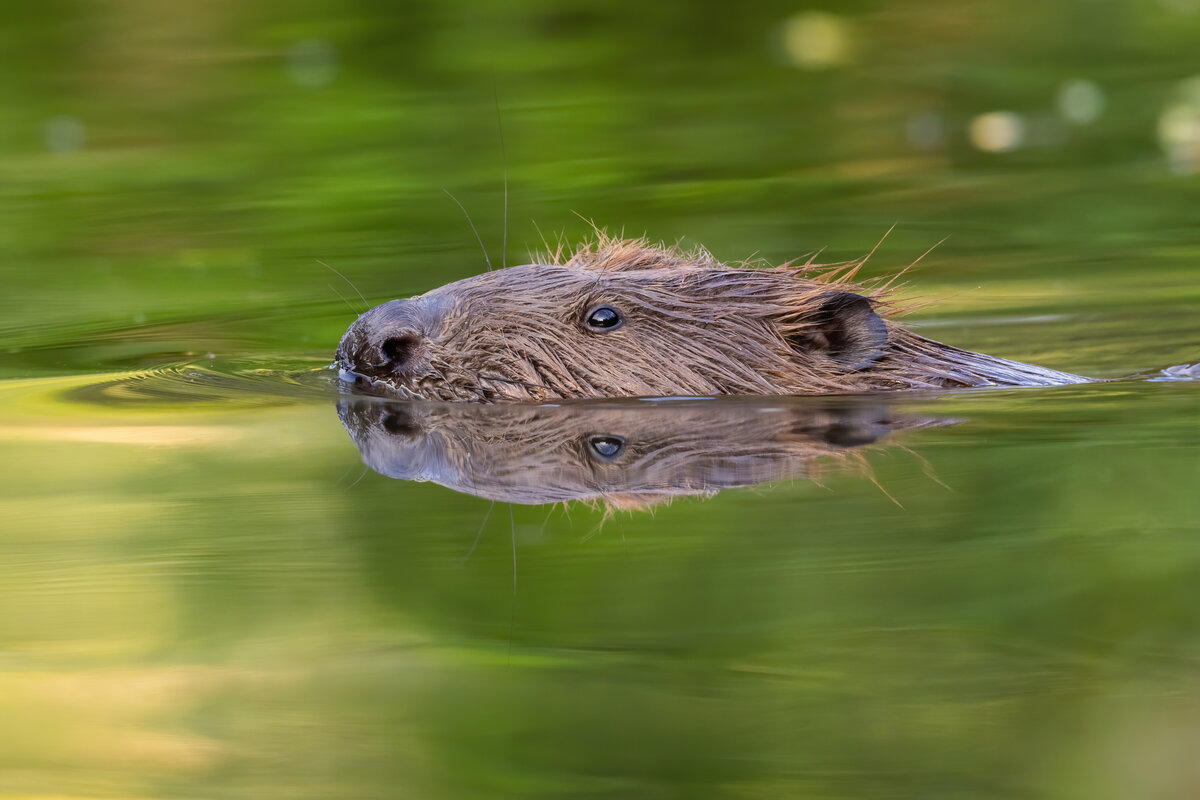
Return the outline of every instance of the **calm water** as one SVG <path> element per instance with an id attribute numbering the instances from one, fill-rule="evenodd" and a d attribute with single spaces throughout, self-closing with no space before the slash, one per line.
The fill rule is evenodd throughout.
<path id="1" fill-rule="evenodd" d="M 582 239 L 590 225 L 709 246 L 721 259 L 860 256 L 896 225 L 866 270 L 888 276 L 946 237 L 908 276 L 915 328 L 953 344 L 1108 379 L 1200 361 L 1200 4 L 1190 1 L 856 3 L 830 10 L 770 1 L 750 13 L 603 1 L 571 10 L 534 3 L 301 4 L 55 0 L 0 9 L 0 579 L 0 798 L 782 797 L 1195 798 L 1200 782 L 1200 383 L 1127 380 L 1073 387 L 879 399 L 702 401 L 514 411 L 401 406 L 341 396 L 324 365 L 361 303 L 318 259 L 349 275 L 373 304 L 481 271 L 484 259 L 449 190 L 469 208 L 493 262 L 520 263 L 544 238 Z M 596 435 L 621 441 L 616 460 L 596 459 Z"/>

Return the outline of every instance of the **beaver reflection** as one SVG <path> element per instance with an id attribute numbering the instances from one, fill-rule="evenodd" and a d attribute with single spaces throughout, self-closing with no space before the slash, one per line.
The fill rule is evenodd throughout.
<path id="1" fill-rule="evenodd" d="M 708 496 L 725 489 L 818 475 L 822 468 L 850 462 L 862 464 L 854 449 L 874 444 L 895 431 L 942 424 L 946 421 L 900 414 L 878 399 L 841 398 L 836 401 L 738 400 L 585 403 L 556 406 L 500 405 L 488 406 L 391 400 L 347 396 L 338 403 L 339 417 L 370 469 L 396 479 L 435 482 L 454 490 L 497 501 L 533 505 L 575 500 L 599 500 L 613 508 L 638 509 L 690 494 Z"/>

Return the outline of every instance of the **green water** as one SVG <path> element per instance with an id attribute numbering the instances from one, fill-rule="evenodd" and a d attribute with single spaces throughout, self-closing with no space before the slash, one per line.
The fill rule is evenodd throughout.
<path id="1" fill-rule="evenodd" d="M 318 259 L 348 275 L 373 304 L 484 270 L 478 243 L 446 189 L 469 209 L 493 262 L 518 263 L 545 238 L 582 239 L 590 225 L 709 247 L 719 258 L 859 257 L 896 225 L 865 271 L 888 276 L 945 238 L 906 278 L 918 330 L 956 345 L 1109 379 L 1200 360 L 1200 85 L 1200 6 L 1194 0 L 756 4 L 753 9 L 651 4 L 264 2 L 46 0 L 0 7 L 0 798 L 782 797 L 1195 798 L 1200 789 L 1200 383 L 1133 380 L 1051 389 L 909 397 L 893 413 L 928 421 L 767 482 L 614 512 L 598 502 L 519 506 L 371 472 L 340 421 L 328 364 L 337 338 L 362 304 Z M 663 406 L 658 419 L 679 422 L 687 407 Z"/>

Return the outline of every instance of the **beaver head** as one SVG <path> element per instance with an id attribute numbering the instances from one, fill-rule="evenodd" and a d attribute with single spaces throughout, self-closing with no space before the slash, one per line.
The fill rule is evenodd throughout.
<path id="1" fill-rule="evenodd" d="M 493 271 L 443 286 L 420 296 L 381 304 L 357 318 L 340 340 L 335 363 L 344 379 L 398 397 L 447 400 L 532 401 L 573 398 L 843 393 L 886 389 L 1075 382 L 1076 377 L 963 351 L 919 337 L 884 318 L 888 306 L 881 292 L 852 282 L 857 263 L 837 267 L 793 266 L 753 268 L 725 266 L 703 251 L 683 252 L 646 243 L 603 238 L 568 257 L 550 256 L 540 263 Z"/>

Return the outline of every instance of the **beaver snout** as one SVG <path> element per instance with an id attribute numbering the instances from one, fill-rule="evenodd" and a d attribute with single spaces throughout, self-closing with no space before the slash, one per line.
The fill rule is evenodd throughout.
<path id="1" fill-rule="evenodd" d="M 415 300 L 395 300 L 376 307 L 365 313 L 351 325 L 339 344 L 337 359 L 344 378 L 357 382 L 358 378 L 377 379 L 398 378 L 408 380 L 422 377 L 430 372 L 426 356 L 426 338 L 421 330 Z"/>

